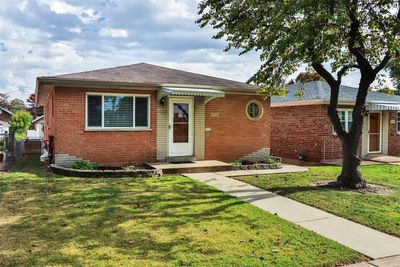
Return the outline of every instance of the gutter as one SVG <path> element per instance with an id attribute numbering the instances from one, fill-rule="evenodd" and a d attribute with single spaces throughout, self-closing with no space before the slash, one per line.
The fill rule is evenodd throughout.
<path id="1" fill-rule="evenodd" d="M 257 87 L 253 89 L 249 88 L 243 88 L 224 86 L 200 85 L 181 84 L 161 83 L 144 83 L 122 82 L 107 81 L 93 80 L 69 79 L 58 78 L 54 77 L 38 77 L 36 89 L 41 85 L 49 85 L 60 86 L 77 87 L 82 86 L 89 87 L 99 87 L 106 86 L 110 87 L 111 84 L 114 87 L 124 88 L 124 87 L 128 89 L 133 87 L 146 88 L 153 88 L 153 90 L 157 90 L 161 87 L 166 87 L 189 88 L 195 88 L 212 89 L 224 91 L 232 91 L 236 92 L 240 91 L 247 92 L 258 92 L 259 88 Z"/>

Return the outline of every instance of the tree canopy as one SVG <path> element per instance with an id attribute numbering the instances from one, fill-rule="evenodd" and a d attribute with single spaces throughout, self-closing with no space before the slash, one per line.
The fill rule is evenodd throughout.
<path id="1" fill-rule="evenodd" d="M 400 95 L 400 61 L 396 60 L 391 60 L 388 65 L 387 68 L 389 71 L 389 75 L 392 80 L 394 86 L 396 90 L 395 94 Z"/>
<path id="2" fill-rule="evenodd" d="M 313 71 L 303 71 L 305 72 L 300 72 L 294 80 L 292 78 L 287 84 L 301 83 L 304 83 L 314 81 L 322 81 L 323 79 L 317 72 Z"/>
<path id="3" fill-rule="evenodd" d="M 12 100 L 11 100 L 9 104 L 9 109 L 14 113 L 18 111 L 25 111 L 27 109 L 23 100 L 16 98 Z"/>
<path id="4" fill-rule="evenodd" d="M 337 178 L 339 187 L 366 188 L 366 183 L 358 169 L 361 162 L 358 150 L 360 144 L 368 92 L 371 85 L 390 60 L 398 60 L 400 52 L 400 14 L 399 10 L 400 0 L 293 0 L 202 0 L 199 5 L 200 18 L 197 22 L 203 27 L 210 25 L 219 32 L 213 37 L 227 39 L 227 50 L 234 48 L 241 50 L 241 54 L 256 50 L 260 55 L 261 65 L 259 69 L 249 80 L 260 86 L 260 92 L 267 96 L 284 92 L 284 82 L 286 77 L 293 73 L 301 66 L 305 64 L 312 67 L 330 86 L 330 101 L 327 109 L 327 113 L 342 143 L 343 161 L 342 174 Z M 338 114 L 339 93 L 342 79 L 349 71 L 357 69 L 360 75 L 358 90 L 352 113 L 352 123 L 350 129 L 344 129 Z"/>
<path id="5" fill-rule="evenodd" d="M 199 12 L 201 16 L 198 22 L 202 27 L 210 25 L 219 31 L 214 38 L 224 38 L 228 41 L 227 50 L 234 48 L 240 49 L 244 53 L 254 50 L 259 52 L 262 63 L 259 70 L 250 80 L 261 86 L 265 94 L 271 94 L 278 88 L 283 86 L 283 78 L 291 74 L 303 64 L 329 64 L 333 72 L 337 72 L 339 81 L 349 70 L 360 67 L 360 62 L 367 63 L 362 71 L 369 72 L 374 76 L 384 67 L 390 58 L 397 58 L 400 46 L 399 33 L 400 26 L 397 12 L 398 0 L 321 0 L 317 1 L 303 0 L 293 1 L 271 0 L 205 0 L 199 3 Z"/>
<path id="6" fill-rule="evenodd" d="M 18 98 L 17 98 L 10 100 L 9 99 L 9 95 L 6 93 L 1 93 L 0 91 L 0 106 L 8 109 L 14 113 L 20 110 L 26 110 L 26 107 L 24 101 Z"/>
<path id="7" fill-rule="evenodd" d="M 28 105 L 27 110 L 30 112 L 34 119 L 35 119 L 39 116 L 42 116 L 43 114 L 43 108 L 36 105 L 36 97 L 35 93 L 32 93 L 26 101 Z"/>
<path id="8" fill-rule="evenodd" d="M 15 137 L 17 141 L 21 141 L 27 137 L 27 132 L 30 126 L 32 119 L 32 117 L 30 113 L 26 111 L 17 111 L 16 113 L 12 115 L 12 117 L 10 121 L 10 126 L 13 130 L 15 134 Z"/>

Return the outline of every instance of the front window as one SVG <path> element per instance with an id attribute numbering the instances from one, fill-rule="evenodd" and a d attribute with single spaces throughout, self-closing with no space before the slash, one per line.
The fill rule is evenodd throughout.
<path id="1" fill-rule="evenodd" d="M 123 96 L 104 96 L 104 127 L 133 127 L 133 97 Z"/>
<path id="2" fill-rule="evenodd" d="M 341 124 L 343 128 L 346 132 L 349 132 L 352 126 L 353 121 L 352 112 L 351 110 L 338 110 L 338 114 L 340 121 Z M 333 133 L 336 134 L 336 133 L 333 127 Z"/>
<path id="3" fill-rule="evenodd" d="M 130 129 L 141 128 L 149 128 L 149 106 L 150 96 L 121 95 L 102 94 L 87 94 L 87 128 L 102 128 L 106 129 L 117 128 L 126 128 Z"/>

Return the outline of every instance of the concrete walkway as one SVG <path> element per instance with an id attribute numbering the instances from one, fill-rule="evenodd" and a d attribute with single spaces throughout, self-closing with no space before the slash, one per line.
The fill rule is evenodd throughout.
<path id="1" fill-rule="evenodd" d="M 367 256 L 373 259 L 377 259 L 400 255 L 400 239 L 348 220 L 342 218 L 321 210 L 278 195 L 273 193 L 216 173 L 192 173 L 183 175 L 191 178 L 209 185 L 249 203 L 255 206 L 312 231 L 346 246 Z"/>

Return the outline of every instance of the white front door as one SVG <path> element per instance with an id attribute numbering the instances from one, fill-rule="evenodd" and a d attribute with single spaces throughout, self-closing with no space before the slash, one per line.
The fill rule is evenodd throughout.
<path id="1" fill-rule="evenodd" d="M 193 113 L 194 115 L 193 106 L 193 98 L 180 98 L 169 98 L 169 156 L 193 156 Z"/>

